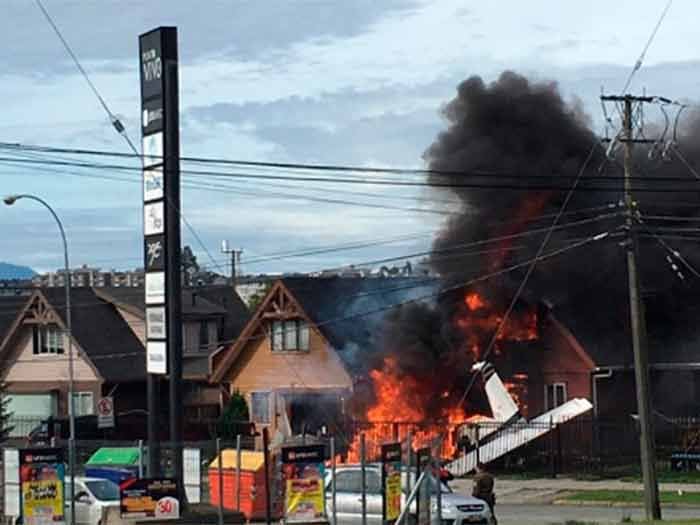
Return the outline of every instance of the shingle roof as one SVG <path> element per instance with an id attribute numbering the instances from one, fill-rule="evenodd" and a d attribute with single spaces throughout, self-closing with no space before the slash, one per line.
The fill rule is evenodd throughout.
<path id="1" fill-rule="evenodd" d="M 215 302 L 212 302 L 205 294 L 206 287 L 194 289 L 182 289 L 182 303 L 183 315 L 188 316 L 199 316 L 222 315 L 227 313 L 225 308 Z M 145 312 L 145 306 L 144 289 L 141 287 L 111 287 L 95 289 L 97 294 L 109 299 L 116 303 L 128 306 L 140 312 Z M 231 294 L 231 288 L 227 288 Z"/>
<path id="2" fill-rule="evenodd" d="M 2 343 L 15 321 L 19 312 L 26 304 L 29 300 L 30 296 L 0 296 L 0 343 Z"/>
<path id="3" fill-rule="evenodd" d="M 430 300 L 440 284 L 437 279 L 423 277 L 417 278 L 309 277 L 289 277 L 281 279 L 284 284 L 353 373 L 361 373 L 365 371 L 368 354 L 376 350 L 376 338 L 380 332 L 379 327 L 385 316 L 392 308 L 408 301 L 423 298 Z"/>
<path id="4" fill-rule="evenodd" d="M 72 336 L 88 356 L 105 380 L 112 382 L 119 382 L 141 380 L 145 378 L 145 351 L 141 343 L 124 319 L 113 305 L 103 300 L 90 288 L 72 288 L 71 293 Z M 65 323 L 65 297 L 63 288 L 47 288 L 40 291 Z"/>
<path id="5" fill-rule="evenodd" d="M 241 332 L 250 318 L 251 313 L 244 302 L 231 286 L 206 286 L 195 289 L 198 295 L 225 312 L 223 335 L 222 337 L 224 341 L 233 341 Z"/>

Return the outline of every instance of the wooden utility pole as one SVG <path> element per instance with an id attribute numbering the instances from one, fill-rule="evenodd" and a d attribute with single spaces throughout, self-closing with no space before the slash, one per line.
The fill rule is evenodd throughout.
<path id="1" fill-rule="evenodd" d="M 633 198 L 631 181 L 633 165 L 632 151 L 635 143 L 650 142 L 646 139 L 634 139 L 633 105 L 652 101 L 654 97 L 637 97 L 629 95 L 600 97 L 604 101 L 613 101 L 623 104 L 623 128 L 619 140 L 624 145 L 624 200 L 626 208 L 626 224 L 628 235 L 625 245 L 628 276 L 632 344 L 634 357 L 636 393 L 640 432 L 640 450 L 644 489 L 644 497 L 646 516 L 649 521 L 661 520 L 656 464 L 655 443 L 649 385 L 649 370 L 646 325 L 643 302 L 641 298 L 639 273 L 637 266 L 637 255 L 638 249 L 637 230 L 635 222 L 636 204 Z"/>

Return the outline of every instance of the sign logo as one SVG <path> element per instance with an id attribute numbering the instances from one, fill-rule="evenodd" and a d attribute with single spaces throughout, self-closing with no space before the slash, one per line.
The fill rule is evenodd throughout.
<path id="1" fill-rule="evenodd" d="M 165 302 L 165 276 L 164 272 L 152 272 L 150 273 L 146 273 L 145 277 L 146 299 L 146 304 L 161 304 Z"/>
<path id="2" fill-rule="evenodd" d="M 156 49 L 150 49 L 142 53 L 142 69 L 143 77 L 146 82 L 150 82 L 154 80 L 160 80 L 162 73 L 162 61 Z"/>
<path id="3" fill-rule="evenodd" d="M 164 235 L 156 235 L 156 236 L 145 237 L 145 263 L 146 271 L 160 270 L 164 270 L 165 262 L 164 253 L 165 255 L 165 242 Z"/>
<path id="4" fill-rule="evenodd" d="M 149 201 L 163 198 L 164 194 L 163 179 L 163 174 L 162 169 L 158 168 L 143 171 L 144 193 L 144 201 Z"/>
<path id="5" fill-rule="evenodd" d="M 142 131 L 143 135 L 148 135 L 159 131 L 163 131 L 163 123 L 164 117 L 163 102 L 160 97 L 155 99 L 144 102 L 142 106 Z"/>
<path id="6" fill-rule="evenodd" d="M 166 326 L 165 307 L 160 306 L 158 307 L 148 307 L 146 310 L 146 319 L 147 339 L 166 339 Z"/>
<path id="7" fill-rule="evenodd" d="M 149 341 L 147 343 L 147 372 L 154 374 L 167 374 L 167 346 L 165 341 Z"/>
<path id="8" fill-rule="evenodd" d="M 163 131 L 143 136 L 142 146 L 143 154 L 143 165 L 145 168 L 157 165 L 163 163 L 163 154 L 164 150 L 163 141 Z"/>
<path id="9" fill-rule="evenodd" d="M 162 234 L 164 231 L 164 204 L 163 201 L 144 205 L 144 234 L 148 236 L 149 235 Z"/>

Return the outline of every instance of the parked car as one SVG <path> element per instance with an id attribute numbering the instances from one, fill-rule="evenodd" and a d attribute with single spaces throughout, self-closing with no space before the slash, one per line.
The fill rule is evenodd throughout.
<path id="1" fill-rule="evenodd" d="M 483 501 L 474 497 L 455 493 L 443 483 L 440 482 L 442 515 L 442 523 L 446 525 L 493 525 L 495 521 L 487 504 Z M 356 525 L 362 523 L 361 486 L 361 467 L 357 465 L 344 465 L 336 467 L 336 488 L 337 522 L 342 525 Z M 381 465 L 372 464 L 365 466 L 367 525 L 382 525 Z M 333 511 L 331 490 L 332 472 L 327 470 L 325 483 L 326 488 L 327 507 L 329 514 Z M 433 489 L 431 499 L 431 513 L 436 511 L 438 481 L 431 476 Z M 403 506 L 407 497 L 408 489 L 408 479 L 415 476 L 405 471 L 402 475 L 403 485 Z M 411 522 L 416 524 L 415 504 L 411 504 Z"/>
<path id="2" fill-rule="evenodd" d="M 106 510 L 111 507 L 120 507 L 120 495 L 119 486 L 109 480 L 96 478 L 75 477 L 75 521 L 77 525 L 101 525 Z M 71 490 L 70 485 L 70 480 L 66 477 L 65 486 L 65 507 L 66 523 L 70 523 L 71 506 L 70 501 Z"/>
<path id="3" fill-rule="evenodd" d="M 49 417 L 31 430 L 28 436 L 28 441 L 30 446 L 48 446 L 53 438 L 60 440 L 65 440 L 69 438 L 69 419 L 66 417 Z M 80 440 L 95 440 L 104 438 L 104 431 L 98 428 L 97 420 L 97 416 L 91 415 L 86 416 L 79 416 L 75 418 L 76 438 Z"/>

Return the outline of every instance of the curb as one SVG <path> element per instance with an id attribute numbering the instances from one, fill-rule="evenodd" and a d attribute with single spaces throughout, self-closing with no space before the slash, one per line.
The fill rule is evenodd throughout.
<path id="1" fill-rule="evenodd" d="M 569 506 L 596 506 L 620 508 L 639 508 L 643 507 L 643 502 L 622 502 L 598 500 L 574 500 L 560 499 L 552 501 L 552 505 Z M 700 508 L 700 504 L 686 503 L 662 503 L 662 508 Z"/>

